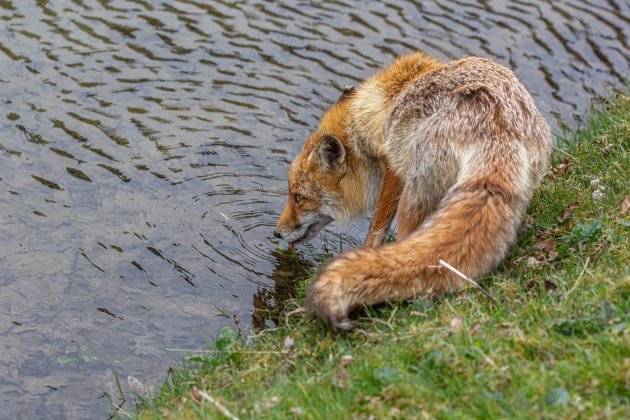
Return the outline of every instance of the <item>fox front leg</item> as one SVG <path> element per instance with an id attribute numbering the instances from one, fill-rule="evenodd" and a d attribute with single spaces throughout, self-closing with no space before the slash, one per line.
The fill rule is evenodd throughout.
<path id="1" fill-rule="evenodd" d="M 390 227 L 397 210 L 402 187 L 401 180 L 386 164 L 373 216 L 370 225 L 364 248 L 370 248 L 377 247 L 383 244 L 386 239 Z"/>

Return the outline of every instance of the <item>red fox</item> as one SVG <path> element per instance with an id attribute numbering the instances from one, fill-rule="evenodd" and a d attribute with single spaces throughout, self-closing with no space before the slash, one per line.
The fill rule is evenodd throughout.
<path id="1" fill-rule="evenodd" d="M 512 71 L 486 58 L 471 57 L 443 63 L 420 52 L 399 57 L 391 66 L 368 78 L 358 88 L 346 87 L 337 102 L 325 113 L 317 130 L 309 136 L 288 173 L 288 200 L 273 234 L 287 241 L 291 247 L 310 240 L 332 220 L 346 221 L 374 212 L 364 248 L 343 253 L 320 271 L 309 288 L 306 305 L 336 330 L 348 330 L 354 328 L 348 314 L 362 306 L 410 299 L 421 294 L 454 292 L 466 285 L 461 279 L 438 265 L 440 259 L 473 278 L 486 274 L 500 262 L 515 239 L 522 215 L 535 188 L 547 170 L 552 141 L 549 127 L 535 105 L 534 100 Z M 397 216 L 397 242 L 382 246 L 394 217 Z"/>

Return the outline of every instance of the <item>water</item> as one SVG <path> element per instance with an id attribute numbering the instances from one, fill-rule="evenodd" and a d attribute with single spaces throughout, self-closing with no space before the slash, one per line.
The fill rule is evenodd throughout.
<path id="1" fill-rule="evenodd" d="M 174 349 L 199 349 L 225 325 L 234 325 L 234 315 L 243 327 L 265 325 L 265 311 L 279 307 L 303 268 L 302 261 L 284 257 L 271 233 L 284 201 L 288 165 L 310 128 L 344 85 L 354 83 L 403 52 L 418 48 L 445 60 L 474 54 L 491 57 L 517 71 L 556 130 L 575 125 L 594 95 L 620 85 L 629 72 L 630 3 L 626 0 L 552 1 L 445 0 L 432 2 L 321 1 L 305 2 L 169 0 L 0 0 L 0 403 L 2 417 L 100 418 L 110 414 L 103 390 L 115 394 L 114 371 L 123 380 L 130 374 L 153 386 L 165 378 L 167 367 L 177 365 L 182 353 Z M 360 241 L 366 225 L 364 221 L 347 228 L 331 227 L 325 237 L 334 247 L 342 231 L 344 242 Z"/>

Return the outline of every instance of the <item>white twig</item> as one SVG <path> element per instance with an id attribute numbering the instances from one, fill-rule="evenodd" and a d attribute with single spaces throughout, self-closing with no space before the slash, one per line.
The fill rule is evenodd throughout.
<path id="1" fill-rule="evenodd" d="M 127 412 L 122 408 L 122 405 L 124 405 L 126 401 L 126 399 L 124 399 L 124 395 L 121 394 L 121 398 L 122 398 L 121 402 L 118 404 L 114 403 L 113 398 L 114 392 L 113 387 L 111 383 L 109 383 L 110 392 L 109 394 L 111 399 L 111 403 L 113 404 L 117 411 L 121 413 L 125 416 L 129 418 L 132 418 L 133 416 Z"/>
<path id="2" fill-rule="evenodd" d="M 302 314 L 307 312 L 306 308 L 304 307 L 300 307 L 296 309 L 286 313 L 285 316 L 285 323 L 288 328 L 289 325 L 289 318 L 296 315 Z"/>
<path id="3" fill-rule="evenodd" d="M 297 315 L 306 312 L 306 308 L 304 307 L 300 307 L 296 309 L 288 312 L 286 313 L 286 317 L 289 317 Z"/>
<path id="4" fill-rule="evenodd" d="M 229 410 L 208 394 L 196 388 L 193 388 L 193 393 L 195 393 L 202 398 L 209 402 L 213 405 L 220 411 L 222 415 L 232 420 L 238 420 L 238 417 L 234 416 Z"/>
<path id="5" fill-rule="evenodd" d="M 440 265 L 448 269 L 461 278 L 474 286 L 495 303 L 498 304 L 497 300 L 488 292 L 484 289 L 476 282 L 446 262 L 440 259 L 439 262 Z"/>

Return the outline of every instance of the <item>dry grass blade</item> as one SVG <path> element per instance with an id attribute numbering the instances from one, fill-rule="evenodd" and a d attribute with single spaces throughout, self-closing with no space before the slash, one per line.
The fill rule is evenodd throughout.
<path id="1" fill-rule="evenodd" d="M 475 287 L 479 290 L 486 296 L 498 305 L 497 301 L 489 292 L 484 289 L 476 282 L 452 266 L 444 261 L 440 259 L 439 264 L 444 267 L 451 271 L 459 277 Z"/>
<path id="2" fill-rule="evenodd" d="M 569 291 L 567 291 L 564 297 L 566 298 L 567 297 L 576 290 L 580 283 L 587 269 L 590 259 L 590 257 L 586 257 L 585 263 L 582 269 L 580 274 L 572 287 Z"/>
<path id="3" fill-rule="evenodd" d="M 221 414 L 226 417 L 232 420 L 238 420 L 238 417 L 234 416 L 229 410 L 208 394 L 204 392 L 193 386 L 192 392 L 196 399 L 200 398 L 209 402 L 218 409 Z"/>
<path id="4" fill-rule="evenodd" d="M 296 309 L 288 312 L 286 314 L 287 317 L 289 317 L 297 315 L 304 313 L 306 313 L 306 308 L 304 307 L 300 307 Z"/>

